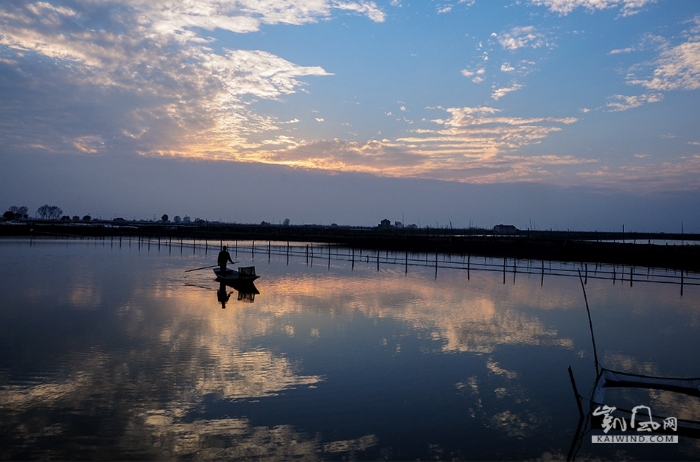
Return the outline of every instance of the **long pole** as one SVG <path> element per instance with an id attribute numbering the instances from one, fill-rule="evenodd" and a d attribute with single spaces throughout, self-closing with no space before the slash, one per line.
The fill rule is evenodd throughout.
<path id="1" fill-rule="evenodd" d="M 597 349 L 595 341 L 592 323 L 590 312 L 582 276 L 580 270 L 578 270 L 580 280 L 584 296 L 585 303 L 589 320 L 589 324 L 592 340 L 594 356 L 595 365 L 597 374 L 599 371 L 599 365 L 597 353 Z"/>

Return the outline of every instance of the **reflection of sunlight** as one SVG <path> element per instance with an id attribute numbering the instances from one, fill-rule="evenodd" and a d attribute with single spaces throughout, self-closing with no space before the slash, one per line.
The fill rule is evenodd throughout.
<path id="1" fill-rule="evenodd" d="M 77 308 L 96 308 L 101 302 L 101 296 L 94 285 L 89 286 L 75 286 L 70 293 L 69 298 L 71 305 Z"/>

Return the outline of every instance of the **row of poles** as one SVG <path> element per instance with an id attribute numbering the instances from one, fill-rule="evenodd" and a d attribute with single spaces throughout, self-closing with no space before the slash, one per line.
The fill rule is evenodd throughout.
<path id="1" fill-rule="evenodd" d="M 315 260 L 326 260 L 329 269 L 333 260 L 350 262 L 353 270 L 356 262 L 374 263 L 378 272 L 381 264 L 396 265 L 402 264 L 407 275 L 409 266 L 434 267 L 436 279 L 439 268 L 466 270 L 468 280 L 472 269 L 479 271 L 503 272 L 503 284 L 507 283 L 507 275 L 513 273 L 513 284 L 517 274 L 540 275 L 540 281 L 543 286 L 545 274 L 552 276 L 578 276 L 578 271 L 582 272 L 584 283 L 591 279 L 611 279 L 613 284 L 629 282 L 630 287 L 636 282 L 679 284 L 682 297 L 685 285 L 700 285 L 700 276 L 692 275 L 686 270 L 665 270 L 665 274 L 652 273 L 652 268 L 646 268 L 646 274 L 638 272 L 635 266 L 611 265 L 607 268 L 597 263 L 589 275 L 589 264 L 582 263 L 572 268 L 562 268 L 561 264 L 570 265 L 561 261 L 558 268 L 552 269 L 552 260 L 546 265 L 544 260 L 540 260 L 537 269 L 531 260 L 519 260 L 512 258 L 502 257 L 502 264 L 495 262 L 501 259 L 496 257 L 478 257 L 470 255 L 459 255 L 462 261 L 455 261 L 453 254 L 434 254 L 401 252 L 382 250 L 375 251 L 343 247 L 330 244 L 300 243 L 278 243 L 273 246 L 272 241 L 267 241 L 266 245 L 257 244 L 257 253 L 267 254 L 269 263 L 272 256 L 286 256 L 287 265 L 292 257 L 304 257 L 307 265 L 312 266 Z M 111 246 L 137 245 L 139 250 L 146 248 L 149 252 L 153 245 L 159 251 L 165 246 L 171 254 L 173 247 L 179 248 L 182 255 L 186 248 L 191 248 L 194 255 L 201 248 L 207 256 L 210 247 L 217 253 L 224 244 L 238 257 L 239 251 L 244 252 L 250 251 L 251 259 L 255 259 L 256 249 L 256 241 L 250 241 L 232 241 L 216 240 L 211 242 L 207 239 L 202 240 L 166 237 L 151 238 L 139 236 L 94 237 L 95 245 L 100 241 L 105 245 L 108 238 Z M 91 237 L 75 236 L 70 238 L 91 241 Z M 518 267 L 519 262 L 523 265 Z"/>

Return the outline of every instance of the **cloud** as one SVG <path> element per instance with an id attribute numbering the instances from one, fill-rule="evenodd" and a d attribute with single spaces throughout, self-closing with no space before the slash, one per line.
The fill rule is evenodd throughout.
<path id="1" fill-rule="evenodd" d="M 100 152 L 104 150 L 105 143 L 100 136 L 83 136 L 76 138 L 73 142 L 73 146 L 79 151 L 83 153 L 90 154 L 95 154 Z"/>
<path id="2" fill-rule="evenodd" d="M 653 69 L 650 76 L 646 78 L 629 78 L 628 83 L 642 86 L 651 90 L 663 91 L 668 90 L 695 90 L 700 89 L 700 36 L 695 35 L 684 43 L 663 50 L 653 64 Z"/>
<path id="3" fill-rule="evenodd" d="M 515 83 L 509 87 L 505 87 L 494 89 L 494 90 L 492 94 L 492 99 L 497 100 L 509 93 L 520 89 L 524 86 L 519 84 Z"/>
<path id="4" fill-rule="evenodd" d="M 461 71 L 461 74 L 465 76 L 466 77 L 474 77 L 470 80 L 475 83 L 480 83 L 484 81 L 483 75 L 487 72 L 485 68 L 479 68 L 478 70 L 474 71 L 470 71 L 465 69 Z"/>
<path id="5" fill-rule="evenodd" d="M 536 30 L 534 26 L 527 26 L 523 27 L 514 27 L 511 31 L 503 33 L 498 36 L 498 41 L 504 49 L 513 51 L 524 47 L 538 48 L 547 45 L 544 35 Z"/>
<path id="6" fill-rule="evenodd" d="M 609 54 L 610 55 L 621 54 L 626 53 L 630 53 L 634 51 L 635 51 L 635 49 L 631 47 L 626 47 L 628 48 L 620 49 L 615 49 L 610 51 Z"/>
<path id="7" fill-rule="evenodd" d="M 515 70 L 516 69 L 509 64 L 511 63 L 505 62 L 501 65 L 500 71 L 501 69 L 501 72 L 511 72 Z"/>
<path id="8" fill-rule="evenodd" d="M 531 0 L 532 4 L 538 6 L 544 6 L 553 12 L 563 15 L 567 15 L 577 8 L 582 8 L 589 12 L 593 12 L 597 10 L 601 10 L 615 8 L 619 8 L 621 16 L 625 17 L 637 14 L 642 8 L 648 4 L 655 3 L 657 0 Z"/>
<path id="9" fill-rule="evenodd" d="M 91 153 L 119 149 L 148 154 L 204 157 L 245 156 L 245 152 L 271 142 L 294 146 L 298 143 L 284 134 L 264 135 L 287 124 L 255 112 L 252 103 L 259 99 L 282 101 L 282 97 L 301 91 L 307 78 L 333 75 L 319 66 L 301 66 L 266 51 L 214 48 L 207 31 L 218 29 L 239 33 L 254 31 L 266 24 L 301 24 L 325 20 L 341 11 L 360 14 L 378 22 L 385 20 L 383 14 L 373 2 L 343 2 L 332 0 L 300 0 L 263 2 L 243 0 L 231 3 L 212 0 L 167 3 L 139 1 L 123 2 L 78 0 L 56 5 L 46 2 L 3 3 L 0 7 L 0 46 L 4 51 L 2 63 L 14 78 L 16 95 L 27 115 L 31 105 L 43 113 L 42 124 L 24 124 L 38 133 L 21 140 L 17 129 L 22 123 L 2 128 L 4 139 L 60 151 Z M 60 111 L 46 111 L 47 104 L 64 108 Z M 60 114 L 70 113 L 70 121 Z"/>
<path id="10" fill-rule="evenodd" d="M 585 164 L 594 161 L 567 156 L 548 155 L 530 156 L 519 156 L 511 153 L 524 146 L 538 143 L 551 134 L 560 131 L 562 127 L 576 122 L 576 118 L 522 118 L 501 116 L 499 110 L 491 107 L 465 107 L 442 109 L 448 117 L 431 120 L 429 128 L 415 128 L 409 135 L 392 139 L 381 139 L 362 142 L 351 142 L 342 140 L 310 142 L 288 149 L 282 149 L 266 152 L 263 162 L 313 169 L 370 173 L 383 176 L 427 178 L 452 181 L 480 183 L 514 181 L 539 181 L 552 175 L 550 170 Z"/>
<path id="11" fill-rule="evenodd" d="M 609 102 L 605 104 L 609 112 L 617 112 L 624 111 L 638 107 L 644 104 L 658 102 L 663 100 L 663 95 L 659 93 L 653 93 L 649 94 L 645 94 L 636 96 L 614 95 L 608 98 Z"/>
<path id="12" fill-rule="evenodd" d="M 643 193 L 656 190 L 677 191 L 698 191 L 697 179 L 700 174 L 700 154 L 656 163 L 648 163 L 643 165 L 623 166 L 611 168 L 606 165 L 591 172 L 580 172 L 576 175 L 590 185 L 601 186 Z"/>
<path id="13" fill-rule="evenodd" d="M 374 2 L 332 2 L 331 7 L 336 9 L 353 11 L 366 16 L 374 22 L 384 22 L 385 18 L 385 14 L 378 8 Z M 304 0 L 298 0 L 299 4 L 303 7 L 308 3 Z M 249 0 L 253 3 L 257 3 L 256 0 Z"/>

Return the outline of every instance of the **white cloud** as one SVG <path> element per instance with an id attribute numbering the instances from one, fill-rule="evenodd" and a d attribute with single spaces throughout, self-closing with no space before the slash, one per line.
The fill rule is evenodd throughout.
<path id="1" fill-rule="evenodd" d="M 511 72 L 515 70 L 516 69 L 509 64 L 511 63 L 505 62 L 501 65 L 500 71 L 501 69 L 501 72 Z"/>
<path id="2" fill-rule="evenodd" d="M 494 90 L 492 94 L 492 99 L 497 100 L 509 93 L 520 89 L 524 86 L 519 84 L 515 83 L 509 87 L 505 87 L 494 89 Z"/>
<path id="3" fill-rule="evenodd" d="M 277 1 L 241 0 L 234 2 L 203 0 L 195 2 L 152 2 L 141 0 L 117 3 L 76 0 L 65 6 L 56 6 L 46 2 L 0 3 L 0 45 L 5 48 L 3 60 L 39 83 L 48 74 L 54 80 L 103 93 L 101 100 L 104 112 L 119 114 L 119 126 L 110 129 L 130 142 L 133 150 L 146 154 L 201 156 L 247 159 L 250 151 L 260 146 L 267 132 L 298 121 L 285 122 L 254 112 L 251 102 L 257 99 L 278 99 L 303 89 L 307 77 L 332 75 L 319 66 L 301 66 L 265 51 L 215 49 L 206 31 L 217 29 L 241 33 L 257 30 L 264 24 L 302 24 L 329 19 L 334 14 L 349 12 L 363 15 L 374 21 L 383 22 L 384 15 L 375 3 L 366 1 L 302 0 Z M 92 153 L 107 149 L 114 143 L 110 137 L 91 138 L 90 130 L 73 125 L 74 135 L 66 135 L 64 145 L 81 152 Z M 293 146 L 297 141 L 278 133 L 274 136 L 275 142 Z M 40 72 L 35 66 L 49 66 Z M 71 98 L 69 91 L 61 98 Z M 36 60 L 37 55 L 49 60 Z M 37 139 L 36 145 L 47 144 Z"/>
<path id="4" fill-rule="evenodd" d="M 575 118 L 522 118 L 502 116 L 497 108 L 484 107 L 472 107 L 437 109 L 446 112 L 447 117 L 433 120 L 430 128 L 415 128 L 409 136 L 363 142 L 352 142 L 339 140 L 308 143 L 289 149 L 279 149 L 266 155 L 267 162 L 317 169 L 352 171 L 402 177 L 416 177 L 467 182 L 536 181 L 549 177 L 548 169 L 586 164 L 595 161 L 557 155 L 523 156 L 511 153 L 526 145 L 538 143 L 551 134 L 561 130 L 563 126 L 577 122 Z"/>
<path id="5" fill-rule="evenodd" d="M 483 75 L 487 72 L 485 68 L 479 68 L 479 69 L 475 71 L 463 70 L 460 72 L 466 77 L 475 77 L 470 80 L 475 83 L 480 83 L 484 81 Z"/>
<path id="6" fill-rule="evenodd" d="M 582 108 L 578 110 L 582 113 L 587 113 L 591 111 L 591 109 L 587 108 Z"/>
<path id="7" fill-rule="evenodd" d="M 635 49 L 631 47 L 626 47 L 628 48 L 620 49 L 615 49 L 610 51 L 609 54 L 610 55 L 621 54 L 626 53 L 630 53 L 634 51 L 635 51 Z"/>
<path id="8" fill-rule="evenodd" d="M 645 94 L 636 96 L 614 95 L 608 98 L 610 100 L 606 105 L 609 112 L 617 112 L 624 111 L 641 106 L 647 103 L 655 103 L 663 100 L 663 95 L 659 93 L 653 93 L 649 94 Z"/>
<path id="9" fill-rule="evenodd" d="M 567 15 L 577 8 L 582 8 L 589 12 L 593 12 L 597 10 L 601 10 L 615 8 L 619 8 L 621 16 L 630 16 L 636 14 L 641 9 L 648 4 L 655 3 L 657 0 L 531 0 L 532 4 L 538 6 L 544 6 L 553 12 L 563 15 Z"/>
<path id="10" fill-rule="evenodd" d="M 514 27 L 511 31 L 503 33 L 498 36 L 498 40 L 502 47 L 507 50 L 515 50 L 527 47 L 538 48 L 547 45 L 544 35 L 536 30 L 535 26 L 526 26 L 524 27 Z"/>
<path id="11" fill-rule="evenodd" d="M 694 36 L 687 42 L 663 50 L 653 64 L 654 68 L 649 77 L 645 78 L 628 78 L 628 83 L 641 85 L 651 90 L 695 90 L 700 89 L 700 37 Z"/>
<path id="12" fill-rule="evenodd" d="M 74 139 L 72 143 L 75 148 L 79 151 L 86 154 L 95 154 L 100 152 L 104 150 L 105 144 L 101 136 L 93 135 L 89 135 L 87 136 L 82 136 Z"/>
<path id="13" fill-rule="evenodd" d="M 332 8 L 353 11 L 365 15 L 374 22 L 384 22 L 385 18 L 384 12 L 379 9 L 374 2 L 332 2 L 331 4 Z M 306 0 L 297 0 L 302 6 L 306 5 Z M 256 4 L 258 0 L 249 0 Z"/>
<path id="14" fill-rule="evenodd" d="M 324 122 L 324 118 L 316 118 L 314 119 L 318 122 Z"/>

